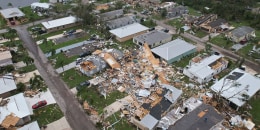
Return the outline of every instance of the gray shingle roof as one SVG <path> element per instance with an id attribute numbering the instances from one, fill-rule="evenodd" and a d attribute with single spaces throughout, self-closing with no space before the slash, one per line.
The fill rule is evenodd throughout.
<path id="1" fill-rule="evenodd" d="M 173 125 L 169 127 L 169 130 L 208 130 L 212 127 L 218 123 L 223 120 L 223 118 L 212 106 L 204 104 L 203 104 L 191 112 L 189 113 L 179 120 Z M 205 115 L 201 117 L 197 116 L 203 111 L 205 112 Z"/>
<path id="2" fill-rule="evenodd" d="M 238 28 L 233 30 L 232 32 L 231 30 L 232 35 L 236 37 L 241 37 L 254 31 L 256 31 L 252 28 L 247 26 L 242 26 Z"/>
<path id="3" fill-rule="evenodd" d="M 226 20 L 220 18 L 214 21 L 209 23 L 209 27 L 210 26 L 213 28 L 217 27 L 223 24 L 227 23 Z"/>
<path id="4" fill-rule="evenodd" d="M 126 16 L 124 17 L 119 18 L 117 19 L 111 20 L 106 22 L 106 26 L 110 28 L 111 29 L 113 29 L 128 25 L 136 22 L 136 21 L 133 16 Z"/>
<path id="5" fill-rule="evenodd" d="M 160 31 L 155 30 L 135 37 L 133 38 L 136 40 L 139 42 L 143 43 L 147 43 L 149 45 L 153 45 L 153 44 L 161 41 L 172 37 L 171 35 Z"/>
<path id="6" fill-rule="evenodd" d="M 120 10 L 114 10 L 109 12 L 103 13 L 98 16 L 100 16 L 102 20 L 108 20 L 112 19 L 116 17 L 122 16 L 124 13 L 123 14 L 123 9 L 118 9 Z"/>

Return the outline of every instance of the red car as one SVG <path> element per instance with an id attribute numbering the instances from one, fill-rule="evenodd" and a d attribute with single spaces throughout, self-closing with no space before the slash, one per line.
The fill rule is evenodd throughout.
<path id="1" fill-rule="evenodd" d="M 43 101 L 40 101 L 32 106 L 32 109 L 36 109 L 40 107 L 44 106 L 48 103 L 47 102 L 46 100 L 41 100 Z"/>

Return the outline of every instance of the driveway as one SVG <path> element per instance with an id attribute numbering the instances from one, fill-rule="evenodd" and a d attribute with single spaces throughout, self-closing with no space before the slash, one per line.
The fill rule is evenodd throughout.
<path id="1" fill-rule="evenodd" d="M 62 117 L 62 118 L 47 125 L 47 128 L 43 129 L 46 130 L 72 130 L 69 125 L 65 117 Z"/>
<path id="2" fill-rule="evenodd" d="M 87 115 L 86 115 L 81 106 L 68 88 L 68 87 L 55 70 L 50 63 L 36 43 L 30 35 L 28 31 L 27 30 L 28 27 L 34 25 L 31 23 L 29 24 L 11 27 L 15 29 L 16 29 L 18 34 L 20 38 L 23 42 L 24 43 L 23 45 L 27 50 L 29 54 L 34 60 L 35 65 L 40 73 L 45 82 L 52 94 L 57 103 L 64 114 L 69 124 L 73 130 L 96 130 L 95 126 Z M 43 20 L 41 21 L 45 21 L 47 20 Z"/>
<path id="3" fill-rule="evenodd" d="M 33 96 L 35 97 L 30 98 L 32 97 L 25 97 L 26 100 L 29 105 L 29 106 L 33 106 L 35 104 L 39 101 L 45 100 L 47 101 L 47 105 L 51 104 L 55 104 L 56 102 L 54 98 L 49 90 L 48 88 L 46 92 L 41 92 L 36 95 Z"/>

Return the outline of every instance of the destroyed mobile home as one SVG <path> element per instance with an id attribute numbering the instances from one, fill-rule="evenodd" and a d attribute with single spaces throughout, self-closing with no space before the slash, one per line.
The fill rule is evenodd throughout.
<path id="1" fill-rule="evenodd" d="M 100 94 L 106 98 L 108 95 L 114 91 L 126 92 L 129 95 L 124 98 L 120 99 L 113 103 L 117 105 L 117 109 L 111 108 L 112 104 L 104 108 L 104 112 L 102 115 L 106 118 L 113 115 L 115 112 L 119 111 L 133 124 L 137 127 L 143 130 L 150 130 L 158 128 L 169 129 L 182 128 L 185 123 L 187 118 L 192 117 L 189 122 L 194 122 L 194 125 L 189 125 L 185 126 L 185 129 L 189 129 L 195 127 L 199 129 L 221 129 L 232 128 L 238 125 L 222 125 L 226 121 L 223 115 L 214 108 L 218 103 L 212 100 L 213 95 L 210 90 L 200 89 L 199 84 L 191 86 L 192 85 L 180 81 L 181 77 L 185 77 L 181 73 L 177 72 L 173 67 L 168 65 L 166 61 L 155 58 L 147 43 L 142 48 L 138 49 L 120 51 L 115 49 L 110 49 L 98 50 L 92 53 L 92 56 L 87 57 L 84 59 L 90 59 L 90 57 L 94 57 L 102 60 L 107 70 L 99 74 L 94 78 L 89 81 L 92 87 L 96 87 Z M 228 62 L 220 55 L 212 55 L 204 59 L 205 64 L 201 56 L 201 69 L 210 66 L 212 70 L 225 69 Z M 91 114 L 98 115 L 97 111 L 85 101 L 84 106 L 85 110 L 89 110 Z M 103 122 L 106 129 L 112 127 L 115 122 L 108 123 Z M 200 64 L 195 61 L 199 56 L 192 59 L 193 65 Z M 85 62 L 90 60 L 83 60 L 79 67 L 86 64 Z M 208 123 L 205 125 L 201 125 L 204 123 Z M 92 67 L 85 67 L 88 69 Z M 218 74 L 219 70 L 215 73 Z M 231 119 L 230 115 L 228 119 Z"/>

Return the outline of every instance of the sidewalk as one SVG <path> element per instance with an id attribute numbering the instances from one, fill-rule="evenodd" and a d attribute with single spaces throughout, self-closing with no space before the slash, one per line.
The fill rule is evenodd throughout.
<path id="1" fill-rule="evenodd" d="M 62 117 L 62 118 L 47 125 L 47 128 L 43 129 L 46 130 L 72 130 L 65 117 Z"/>
<path id="2" fill-rule="evenodd" d="M 63 72 L 73 68 L 76 67 L 76 61 L 73 62 L 64 66 L 63 68 L 61 67 L 57 69 L 56 70 L 58 74 L 59 72 L 59 74 Z M 63 71 L 63 69 L 64 69 L 64 70 Z"/>

